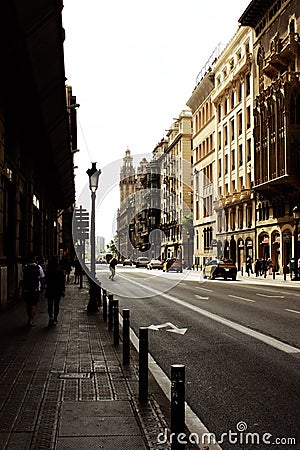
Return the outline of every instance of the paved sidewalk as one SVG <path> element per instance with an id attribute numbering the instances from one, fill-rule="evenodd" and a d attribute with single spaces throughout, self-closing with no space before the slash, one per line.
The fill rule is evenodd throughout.
<path id="1" fill-rule="evenodd" d="M 121 349 L 114 349 L 112 333 L 107 331 L 107 325 L 102 318 L 102 314 L 87 314 L 88 291 L 86 286 L 82 289 L 71 283 L 67 285 L 66 296 L 62 301 L 58 324 L 49 328 L 45 300 L 41 298 L 36 319 L 36 326 L 32 328 L 27 327 L 25 308 L 22 301 L 8 311 L 0 313 L 0 449 L 17 450 L 33 449 L 38 450 L 49 449 L 98 450 L 96 449 L 121 450 L 168 449 L 167 445 L 157 445 L 157 437 L 168 425 L 160 407 L 165 402 L 159 388 L 149 374 L 149 401 L 145 404 L 138 404 L 138 371 L 136 355 L 131 357 L 131 363 L 125 370 L 122 364 Z M 162 402 L 156 401 L 161 397 Z"/>

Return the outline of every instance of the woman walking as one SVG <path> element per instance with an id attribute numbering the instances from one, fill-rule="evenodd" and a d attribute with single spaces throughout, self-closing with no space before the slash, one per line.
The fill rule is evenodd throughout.
<path id="1" fill-rule="evenodd" d="M 48 304 L 49 326 L 57 323 L 57 319 L 59 311 L 60 298 L 65 296 L 65 276 L 64 271 L 60 268 L 59 263 L 57 257 L 52 257 L 49 262 L 47 267 L 45 276 L 46 282 L 46 287 L 45 296 L 47 299 Z"/>

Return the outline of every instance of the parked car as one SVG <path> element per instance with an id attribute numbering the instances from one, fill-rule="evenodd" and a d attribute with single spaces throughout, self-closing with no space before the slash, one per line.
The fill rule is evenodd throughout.
<path id="1" fill-rule="evenodd" d="M 161 270 L 163 269 L 163 265 L 162 261 L 161 261 L 157 259 L 151 259 L 151 260 L 147 266 L 147 269 L 151 270 L 153 269 L 157 269 Z"/>
<path id="2" fill-rule="evenodd" d="M 137 268 L 142 267 L 147 267 L 147 266 L 149 263 L 150 262 L 148 258 L 146 257 L 138 257 L 136 261 L 136 266 Z"/>
<path id="3" fill-rule="evenodd" d="M 179 273 L 177 272 L 182 272 L 182 264 L 181 260 L 174 258 L 167 258 L 163 264 L 163 271 L 166 272 L 171 272 L 173 271 Z"/>
<path id="4" fill-rule="evenodd" d="M 132 260 L 130 259 L 124 259 L 123 264 L 123 266 L 132 266 L 133 264 Z"/>
<path id="5" fill-rule="evenodd" d="M 203 277 L 213 279 L 220 277 L 225 279 L 230 278 L 235 281 L 237 274 L 237 268 L 235 264 L 232 260 L 228 259 L 213 259 L 207 263 L 204 267 L 203 272 Z"/>

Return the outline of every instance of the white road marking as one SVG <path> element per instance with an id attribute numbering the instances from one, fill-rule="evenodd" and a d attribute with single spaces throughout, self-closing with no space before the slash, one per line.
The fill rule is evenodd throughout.
<path id="1" fill-rule="evenodd" d="M 241 297 L 233 295 L 227 295 L 230 297 L 246 301 L 254 303 L 256 303 L 256 301 L 251 299 Z"/>
<path id="2" fill-rule="evenodd" d="M 270 298 L 285 298 L 285 296 L 273 295 L 269 295 L 257 293 L 256 295 L 258 296 Z"/>
<path id="3" fill-rule="evenodd" d="M 292 312 L 293 313 L 300 314 L 300 311 L 288 309 L 285 309 L 285 311 Z"/>
<path id="4" fill-rule="evenodd" d="M 300 353 L 300 349 L 284 343 L 274 338 L 264 334 L 256 331 L 215 314 L 210 312 L 172 296 L 168 294 L 162 293 L 152 288 L 146 286 L 143 288 L 150 291 L 154 294 L 159 295 L 171 301 L 184 307 L 194 311 L 210 319 L 229 327 L 246 335 L 256 339 L 267 344 L 272 347 L 289 354 Z M 140 284 L 131 280 L 131 282 L 140 286 Z"/>
<path id="5" fill-rule="evenodd" d="M 208 292 L 213 292 L 213 290 L 201 287 L 199 286 L 195 286 L 199 289 L 201 289 Z"/>
<path id="6" fill-rule="evenodd" d="M 148 325 L 148 329 L 156 331 L 158 331 L 161 329 L 166 328 L 166 331 L 173 332 L 179 334 L 185 334 L 187 330 L 187 328 L 178 328 L 177 326 L 170 322 L 167 322 L 162 324 L 156 325 L 153 324 L 149 326 Z"/>
<path id="7" fill-rule="evenodd" d="M 194 296 L 202 300 L 207 300 L 210 298 L 208 297 L 204 297 L 197 295 Z"/>
<path id="8" fill-rule="evenodd" d="M 168 400 L 171 401 L 171 381 L 152 356 L 149 353 L 148 358 L 149 369 L 155 379 L 163 391 Z M 188 429 L 190 433 L 200 437 L 205 433 L 210 433 L 209 431 L 199 418 L 193 411 L 190 407 L 186 401 L 185 403 L 185 422 Z M 138 352 L 139 350 L 139 340 L 137 336 L 134 331 L 130 327 L 130 338 L 132 343 Z M 210 450 L 222 450 L 222 448 L 216 443 L 210 445 Z M 119 321 L 122 325 L 122 317 L 119 313 Z M 202 449 L 202 445 L 197 447 Z"/>

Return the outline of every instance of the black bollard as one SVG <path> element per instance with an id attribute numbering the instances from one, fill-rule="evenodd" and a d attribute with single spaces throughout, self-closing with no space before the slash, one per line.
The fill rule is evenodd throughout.
<path id="1" fill-rule="evenodd" d="M 273 279 L 275 279 L 275 268 L 273 266 Z"/>
<path id="2" fill-rule="evenodd" d="M 114 295 L 110 294 L 108 296 L 108 330 L 111 331 L 112 331 L 113 327 L 113 296 Z"/>
<path id="3" fill-rule="evenodd" d="M 113 332 L 114 338 L 114 346 L 118 346 L 119 344 L 119 304 L 118 300 L 113 300 L 113 328 L 114 334 Z"/>
<path id="4" fill-rule="evenodd" d="M 103 321 L 106 322 L 107 320 L 107 291 L 103 289 L 103 300 L 102 298 L 103 306 Z"/>
<path id="5" fill-rule="evenodd" d="M 146 402 L 148 399 L 148 327 L 140 327 L 139 330 L 139 402 Z"/>
<path id="6" fill-rule="evenodd" d="M 182 439 L 180 439 L 180 434 L 182 437 L 185 432 L 185 366 L 180 364 L 175 364 L 171 366 L 171 434 L 172 438 L 171 443 L 171 450 L 181 450 L 185 448 L 185 444 L 182 443 Z"/>
<path id="7" fill-rule="evenodd" d="M 129 365 L 130 361 L 130 310 L 128 309 L 123 309 L 123 365 Z"/>
<path id="8" fill-rule="evenodd" d="M 90 277 L 88 278 L 89 284 L 89 301 L 87 307 L 87 312 L 89 313 L 93 313 L 98 312 L 99 308 L 98 307 L 97 294 L 98 296 L 98 286 L 95 281 L 91 278 Z"/>

